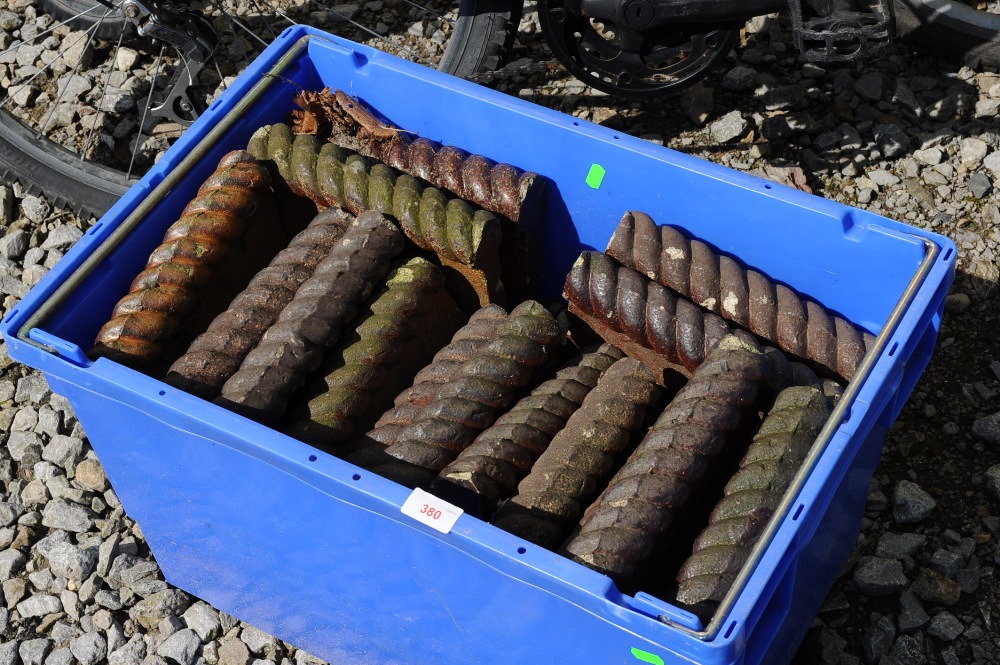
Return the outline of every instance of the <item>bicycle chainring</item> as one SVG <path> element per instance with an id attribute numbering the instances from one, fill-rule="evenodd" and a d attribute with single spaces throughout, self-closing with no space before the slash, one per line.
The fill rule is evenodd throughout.
<path id="1" fill-rule="evenodd" d="M 582 8 L 582 0 L 541 0 L 539 4 L 539 18 L 545 38 L 556 57 L 572 74 L 592 87 L 616 96 L 638 98 L 651 97 L 680 90 L 693 84 L 705 76 L 734 47 L 739 35 L 739 26 L 732 24 L 706 23 L 673 23 L 642 31 L 630 26 L 618 26 L 609 20 L 585 15 Z"/>

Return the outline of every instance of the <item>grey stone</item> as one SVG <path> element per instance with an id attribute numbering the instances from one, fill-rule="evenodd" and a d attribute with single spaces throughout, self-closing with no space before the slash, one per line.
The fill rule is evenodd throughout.
<path id="1" fill-rule="evenodd" d="M 107 644 L 105 638 L 98 632 L 89 632 L 70 641 L 69 648 L 81 665 L 93 665 L 107 656 Z"/>
<path id="2" fill-rule="evenodd" d="M 885 158 L 890 159 L 895 159 L 904 155 L 910 147 L 910 142 L 906 133 L 895 124 L 881 124 L 875 126 L 873 130 L 875 140 Z"/>
<path id="3" fill-rule="evenodd" d="M 935 616 L 930 622 L 927 628 L 928 634 L 941 640 L 947 642 L 951 642 L 961 635 L 965 628 L 962 623 L 954 616 L 950 612 L 942 611 Z"/>
<path id="4" fill-rule="evenodd" d="M 21 493 L 21 498 L 27 508 L 44 505 L 50 498 L 49 492 L 43 481 L 36 478 L 25 486 Z"/>
<path id="5" fill-rule="evenodd" d="M 122 586 L 143 597 L 154 595 L 165 590 L 168 586 L 160 577 L 160 571 L 158 566 L 154 561 L 144 560 L 137 560 L 132 557 L 133 563 L 128 568 L 120 569 L 119 578 Z"/>
<path id="6" fill-rule="evenodd" d="M 984 481 L 988 490 L 993 494 L 995 498 L 1000 499 L 1000 464 L 996 464 L 987 469 L 984 474 Z"/>
<path id="7" fill-rule="evenodd" d="M 700 82 L 684 90 L 680 97 L 680 106 L 684 113 L 697 125 L 702 127 L 714 110 L 714 92 L 712 87 Z"/>
<path id="8" fill-rule="evenodd" d="M 727 90 L 736 91 L 743 91 L 752 90 L 755 86 L 757 72 L 753 68 L 743 65 L 738 65 L 726 72 L 722 79 L 722 87 Z"/>
<path id="9" fill-rule="evenodd" d="M 52 438 L 50 442 L 43 448 L 42 455 L 42 459 L 65 468 L 69 468 L 75 465 L 77 460 L 82 456 L 84 444 L 83 440 L 76 437 L 61 435 Z"/>
<path id="10" fill-rule="evenodd" d="M 955 581 L 958 583 L 963 593 L 975 593 L 978 589 L 980 584 L 981 578 L 980 570 L 978 566 L 966 568 L 957 571 L 954 576 Z"/>
<path id="11" fill-rule="evenodd" d="M 63 608 L 67 615 L 75 620 L 80 621 L 83 610 L 78 594 L 67 589 L 60 592 L 60 598 Z M 91 626 L 85 626 L 89 628 Z"/>
<path id="12" fill-rule="evenodd" d="M 10 99 L 18 106 L 22 108 L 28 107 L 35 103 L 35 99 L 40 91 L 36 86 L 30 85 L 21 85 L 10 95 Z M 20 212 L 25 212 L 23 206 Z M 28 213 L 25 213 L 25 217 L 28 217 Z"/>
<path id="13" fill-rule="evenodd" d="M 46 568 L 28 573 L 28 577 L 34 588 L 40 591 L 44 591 L 53 590 L 57 591 L 52 584 L 55 578 L 51 571 Z"/>
<path id="14" fill-rule="evenodd" d="M 962 665 L 961 661 L 953 647 L 949 646 L 941 651 L 940 655 L 944 665 Z"/>
<path id="15" fill-rule="evenodd" d="M 118 88 L 108 88 L 100 103 L 100 110 L 106 112 L 117 113 L 121 113 L 131 110 L 135 105 L 135 97 L 131 92 Z"/>
<path id="16" fill-rule="evenodd" d="M 159 620 L 169 615 L 181 615 L 191 601 L 188 595 L 177 589 L 168 588 L 142 600 L 132 607 L 129 613 L 130 617 L 150 629 L 159 623 Z"/>
<path id="17" fill-rule="evenodd" d="M 249 652 L 245 644 L 240 639 L 229 639 L 221 643 L 218 652 L 219 660 L 217 665 L 246 665 L 249 659 Z"/>
<path id="18" fill-rule="evenodd" d="M 33 407 L 28 406 L 19 409 L 15 415 L 14 419 L 10 426 L 11 431 L 33 431 L 37 425 L 38 419 L 38 411 Z"/>
<path id="19" fill-rule="evenodd" d="M 68 645 L 69 641 L 80 634 L 79 628 L 75 627 L 64 621 L 61 620 L 52 625 L 49 635 L 57 645 Z"/>
<path id="20" fill-rule="evenodd" d="M 918 577 L 911 588 L 914 593 L 923 600 L 940 605 L 951 606 L 958 602 L 961 596 L 961 589 L 958 583 L 928 568 L 922 568 Z"/>
<path id="21" fill-rule="evenodd" d="M 950 293 L 945 300 L 945 307 L 946 311 L 959 314 L 965 312 L 971 305 L 971 299 L 966 293 Z M 945 423 L 946 430 L 951 423 Z"/>
<path id="22" fill-rule="evenodd" d="M 45 665 L 73 665 L 77 662 L 71 651 L 68 647 L 63 647 L 53 651 L 48 657 L 45 662 Z"/>
<path id="23" fill-rule="evenodd" d="M 808 87 L 804 85 L 789 85 L 771 88 L 765 91 L 761 97 L 761 102 L 766 110 L 770 111 L 789 110 L 800 110 L 808 106 L 809 99 L 808 94 Z"/>
<path id="24" fill-rule="evenodd" d="M 115 64 L 115 68 L 121 72 L 129 72 L 134 68 L 139 59 L 139 53 L 135 50 L 124 46 L 118 49 Z"/>
<path id="25" fill-rule="evenodd" d="M 82 96 L 91 90 L 93 86 L 90 80 L 78 74 L 67 73 L 58 81 L 58 93 L 60 98 L 68 102 Z"/>
<path id="26" fill-rule="evenodd" d="M 200 637 L 191 629 L 182 629 L 173 634 L 160 644 L 156 652 L 163 657 L 180 665 L 193 665 L 200 643 Z"/>
<path id="27" fill-rule="evenodd" d="M 981 172 L 976 172 L 969 176 L 966 184 L 975 198 L 981 199 L 991 192 L 993 186 L 991 181 L 988 176 Z"/>
<path id="28" fill-rule="evenodd" d="M 121 609 L 123 605 L 120 599 L 120 595 L 117 591 L 109 590 L 98 590 L 94 596 L 94 603 L 99 606 L 114 611 Z"/>
<path id="29" fill-rule="evenodd" d="M 35 223 L 42 223 L 47 219 L 51 212 L 52 208 L 50 204 L 43 199 L 29 195 L 24 198 L 21 203 L 21 211 L 24 216 Z"/>
<path id="30" fill-rule="evenodd" d="M 32 373 L 21 378 L 17 383 L 17 387 L 14 400 L 19 403 L 28 402 L 34 404 L 42 404 L 51 393 L 49 386 L 42 375 Z"/>
<path id="31" fill-rule="evenodd" d="M 18 503 L 7 501 L 0 502 L 0 526 L 7 526 L 13 524 L 24 512 L 23 506 Z"/>
<path id="32" fill-rule="evenodd" d="M 62 610 L 62 603 L 56 596 L 48 594 L 36 594 L 18 603 L 16 607 L 18 612 L 22 618 L 39 617 L 58 612 Z"/>
<path id="33" fill-rule="evenodd" d="M 68 249 L 82 237 L 83 233 L 78 227 L 70 224 L 63 224 L 56 227 L 50 232 L 41 246 L 43 250 L 51 250 L 55 249 L 64 251 Z"/>
<path id="34" fill-rule="evenodd" d="M 145 643 L 139 635 L 134 635 L 128 643 L 111 653 L 108 657 L 108 661 L 109 665 L 133 665 L 142 661 L 146 655 L 147 651 L 147 647 Z"/>
<path id="35" fill-rule="evenodd" d="M 43 443 L 41 436 L 33 432 L 19 431 L 15 431 L 8 436 L 7 447 L 13 460 L 20 462 L 24 466 L 32 466 L 41 459 Z"/>
<path id="36" fill-rule="evenodd" d="M 976 102 L 975 109 L 975 117 L 980 118 L 994 118 L 1000 111 L 1000 100 L 990 99 L 981 99 Z"/>
<path id="37" fill-rule="evenodd" d="M 884 81 L 882 74 L 878 72 L 868 72 L 856 80 L 853 87 L 856 92 L 864 99 L 868 101 L 876 101 L 882 98 Z"/>
<path id="38" fill-rule="evenodd" d="M 0 10 L 0 30 L 11 32 L 17 29 L 22 25 L 23 21 L 19 14 L 6 10 Z"/>
<path id="39" fill-rule="evenodd" d="M 89 531 L 93 526 L 93 520 L 86 508 L 60 500 L 53 500 L 48 503 L 43 512 L 42 525 L 49 527 L 78 533 Z"/>
<path id="40" fill-rule="evenodd" d="M 889 654 L 890 662 L 899 665 L 923 665 L 926 661 L 926 657 L 921 643 L 918 639 L 911 635 L 901 635 L 892 646 Z"/>
<path id="41" fill-rule="evenodd" d="M 121 536 L 117 533 L 112 533 L 102 541 L 99 547 L 97 569 L 97 573 L 103 577 L 107 576 L 112 563 L 119 554 L 119 547 Z M 117 580 L 120 587 L 120 573 Z"/>
<path id="42" fill-rule="evenodd" d="M 881 169 L 875 169 L 868 172 L 867 175 L 869 179 L 881 188 L 890 187 L 899 183 L 900 179 L 888 171 Z"/>
<path id="43" fill-rule="evenodd" d="M 895 534 L 887 532 L 880 536 L 876 549 L 876 555 L 881 557 L 888 558 L 902 559 L 911 555 L 926 542 L 926 535 L 911 533 Z"/>
<path id="44" fill-rule="evenodd" d="M 184 613 L 182 618 L 187 626 L 196 632 L 203 641 L 208 641 L 216 638 L 221 630 L 221 625 L 217 611 L 206 603 L 199 601 L 190 606 Z"/>
<path id="45" fill-rule="evenodd" d="M 105 634 L 108 646 L 108 651 L 109 653 L 120 648 L 126 644 L 128 640 L 122 627 L 116 622 L 112 622 L 112 624 L 107 630 Z"/>
<path id="46" fill-rule="evenodd" d="M 972 432 L 974 436 L 986 442 L 996 445 L 1000 444 L 1000 411 L 989 416 L 974 421 L 972 428 Z"/>
<path id="47" fill-rule="evenodd" d="M 24 565 L 28 558 L 24 553 L 14 549 L 8 549 L 0 553 L 0 581 L 5 581 L 10 579 L 19 572 Z"/>
<path id="48" fill-rule="evenodd" d="M 805 112 L 796 112 L 765 118 L 761 126 L 761 133 L 767 140 L 783 140 L 797 136 L 811 130 L 815 124 L 814 120 Z"/>
<path id="49" fill-rule="evenodd" d="M 0 665 L 17 665 L 19 659 L 18 650 L 18 643 L 15 639 L 11 641 L 0 643 Z"/>
<path id="50" fill-rule="evenodd" d="M 104 492 L 108 487 L 108 480 L 101 465 L 98 460 L 90 458 L 82 460 L 75 468 L 75 480 L 86 489 L 97 492 Z"/>
<path id="51" fill-rule="evenodd" d="M 156 630 L 160 637 L 164 639 L 185 628 L 184 623 L 180 617 L 170 615 L 163 618 L 159 623 Z"/>
<path id="52" fill-rule="evenodd" d="M 23 665 L 44 665 L 45 657 L 51 649 L 52 641 L 44 637 L 22 641 L 19 648 L 19 654 Z"/>
<path id="53" fill-rule="evenodd" d="M 30 237 L 29 233 L 23 229 L 16 229 L 0 238 L 0 257 L 12 260 L 16 260 L 22 257 L 28 249 Z"/>
<path id="54" fill-rule="evenodd" d="M 932 556 L 931 561 L 931 565 L 936 571 L 949 577 L 954 577 L 955 573 L 965 565 L 965 561 L 962 556 L 939 547 Z"/>
<path id="55" fill-rule="evenodd" d="M 905 633 L 911 632 L 926 625 L 930 618 L 924 609 L 919 600 L 909 589 L 900 594 L 900 613 L 898 619 L 899 628 L 900 632 Z"/>
<path id="56" fill-rule="evenodd" d="M 712 123 L 709 130 L 713 140 L 719 143 L 725 143 L 737 139 L 746 131 L 748 124 L 746 120 L 738 110 L 734 110 Z"/>
<path id="57" fill-rule="evenodd" d="M 995 179 L 1000 178 L 1000 151 L 996 151 L 986 156 L 982 161 L 982 165 L 990 171 Z"/>
<path id="58" fill-rule="evenodd" d="M 323 661 L 309 653 L 300 649 L 295 652 L 295 665 L 325 665 Z"/>
<path id="59" fill-rule="evenodd" d="M 852 579 L 862 592 L 871 596 L 882 596 L 897 592 L 907 587 L 908 581 L 903 570 L 902 564 L 898 560 L 882 558 L 875 556 L 867 556 L 861 558 L 855 569 Z"/>
<path id="60" fill-rule="evenodd" d="M 896 485 L 893 500 L 893 516 L 896 523 L 905 524 L 919 522 L 928 516 L 937 504 L 932 497 L 915 483 L 907 480 L 902 480 Z"/>
<path id="61" fill-rule="evenodd" d="M 46 555 L 53 573 L 61 577 L 74 581 L 81 582 L 87 578 L 96 566 L 98 553 L 95 549 L 82 549 L 70 543 L 63 543 L 55 547 Z"/>
<path id="62" fill-rule="evenodd" d="M 167 660 L 160 656 L 156 654 L 149 654 L 143 660 L 140 665 L 170 665 Z"/>
<path id="63" fill-rule="evenodd" d="M 937 146 L 925 149 L 920 149 L 913 151 L 913 157 L 920 162 L 926 165 L 932 166 L 941 163 L 944 155 L 943 151 Z"/>
<path id="64" fill-rule="evenodd" d="M 962 166 L 970 170 L 978 168 L 982 165 L 983 161 L 987 155 L 989 148 L 987 143 L 980 138 L 972 137 L 966 137 L 960 142 L 959 159 Z"/>
<path id="65" fill-rule="evenodd" d="M 245 625 L 240 635 L 241 639 L 253 653 L 264 654 L 269 650 L 273 650 L 277 645 L 275 638 L 251 625 Z"/>

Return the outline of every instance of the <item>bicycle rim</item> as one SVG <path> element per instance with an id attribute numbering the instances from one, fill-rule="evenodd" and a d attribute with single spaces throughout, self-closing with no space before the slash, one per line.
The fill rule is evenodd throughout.
<path id="1" fill-rule="evenodd" d="M 963 60 L 973 60 L 992 68 L 1000 67 L 1000 2 L 993 0 L 979 4 L 986 6 L 985 10 L 950 0 L 895 0 L 897 35 L 904 40 L 924 46 L 937 54 Z"/>
<path id="2" fill-rule="evenodd" d="M 0 77 L 8 83 L 0 94 L 0 179 L 19 182 L 30 193 L 43 195 L 86 216 L 100 216 L 184 131 L 184 123 L 151 116 L 149 100 L 160 94 L 167 79 L 180 68 L 192 69 L 189 61 L 172 49 L 137 40 L 132 24 L 122 18 L 119 0 L 109 9 L 95 0 L 36 0 L 21 14 L 20 39 L 0 41 Z M 514 0 L 456 0 L 369 0 L 362 4 L 327 5 L 307 0 L 251 0 L 239 3 L 240 12 L 225 4 L 228 0 L 211 0 L 198 6 L 222 42 L 211 60 L 198 72 L 190 101 L 207 106 L 283 28 L 294 23 L 307 23 L 422 64 L 464 76 L 500 66 L 513 38 L 521 6 Z"/>

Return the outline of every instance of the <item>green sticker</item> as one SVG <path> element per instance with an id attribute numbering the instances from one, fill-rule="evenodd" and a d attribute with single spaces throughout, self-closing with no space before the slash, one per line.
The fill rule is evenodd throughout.
<path id="1" fill-rule="evenodd" d="M 599 189 L 606 174 L 606 170 L 600 165 L 594 162 L 591 166 L 586 178 L 586 182 L 592 189 Z"/>
<path id="2" fill-rule="evenodd" d="M 664 665 L 664 662 L 662 658 L 654 654 L 634 647 L 631 647 L 631 654 L 638 660 L 645 663 L 649 663 L 651 665 Z"/>

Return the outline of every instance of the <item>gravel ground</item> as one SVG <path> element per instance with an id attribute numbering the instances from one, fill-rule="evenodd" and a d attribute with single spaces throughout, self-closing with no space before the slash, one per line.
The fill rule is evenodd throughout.
<path id="1" fill-rule="evenodd" d="M 959 245 L 959 277 L 948 300 L 936 354 L 887 439 L 855 550 L 796 659 L 802 663 L 1000 663 L 1000 579 L 1000 343 L 995 333 L 1000 229 L 1000 76 L 917 54 L 903 45 L 866 67 L 803 64 L 790 50 L 789 34 L 778 20 L 755 19 L 735 55 L 709 80 L 681 96 L 646 103 L 616 102 L 576 81 L 553 74 L 501 83 L 506 92 L 741 170 L 752 171 L 817 194 L 945 234 Z M 0 347 L 0 478 L 7 488 L 0 506 L 0 665 L 125 663 L 300 664 L 319 661 L 165 584 L 137 525 L 125 515 L 67 401 L 49 391 L 41 375 L 11 361 Z M 0 293 L 6 313 L 58 260 L 89 224 L 15 188 L 0 188 L 0 221 L 8 228 L 0 240 Z M 538 26 L 526 19 L 521 31 L 530 37 Z"/>

